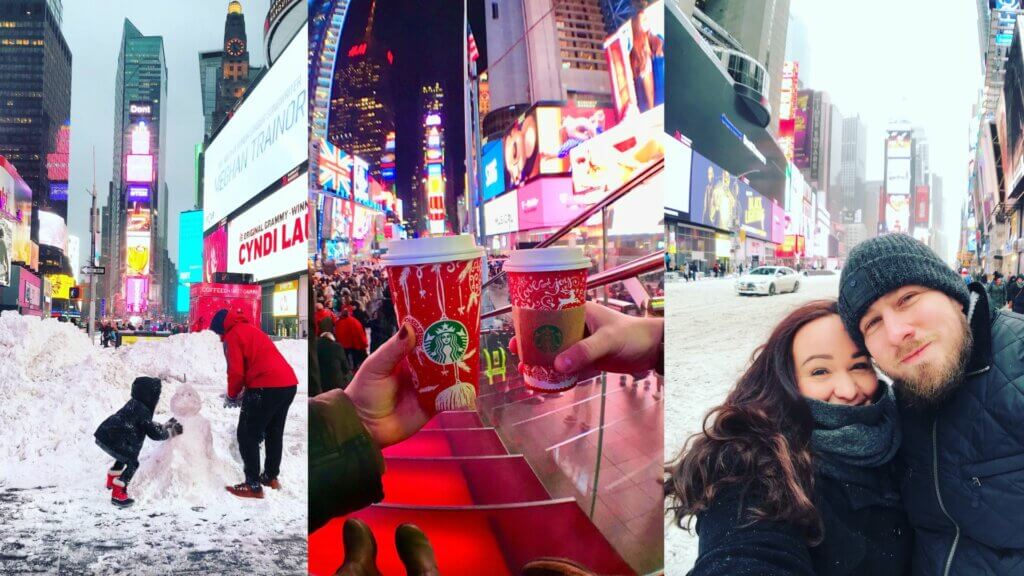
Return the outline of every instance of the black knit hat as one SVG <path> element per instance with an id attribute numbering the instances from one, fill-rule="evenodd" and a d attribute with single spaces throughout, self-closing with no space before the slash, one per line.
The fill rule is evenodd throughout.
<path id="1" fill-rule="evenodd" d="M 941 291 L 960 302 L 967 309 L 969 302 L 969 293 L 963 280 L 926 245 L 908 235 L 895 233 L 881 236 L 864 241 L 851 250 L 842 271 L 838 307 L 840 316 L 850 336 L 859 347 L 865 348 L 859 324 L 863 316 L 876 300 L 894 290 L 907 285 L 918 285 Z"/>

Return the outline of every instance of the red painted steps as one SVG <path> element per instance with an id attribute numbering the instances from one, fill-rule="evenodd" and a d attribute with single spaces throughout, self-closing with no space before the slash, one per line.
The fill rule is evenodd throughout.
<path id="1" fill-rule="evenodd" d="M 493 505 L 549 501 L 549 495 L 523 456 L 519 455 L 440 458 L 386 458 L 386 472 L 383 477 L 384 495 L 384 504 L 403 505 L 465 506 L 478 505 Z"/>
<path id="2" fill-rule="evenodd" d="M 442 429 L 422 430 L 407 440 L 384 449 L 383 453 L 385 457 L 435 457 L 507 455 L 507 451 L 493 428 L 467 428 L 465 429 Z"/>
<path id="3" fill-rule="evenodd" d="M 634 574 L 633 570 L 611 546 L 572 498 L 537 503 L 489 506 L 456 507 L 375 505 L 353 514 L 370 525 L 378 544 L 378 564 L 383 574 L 405 574 L 393 544 L 394 531 L 401 523 L 413 523 L 425 532 L 433 545 L 440 572 L 446 576 L 513 576 L 527 561 L 545 556 L 564 557 L 583 563 L 599 574 Z M 344 559 L 340 544 L 343 519 L 336 519 L 309 537 L 309 550 L 319 550 L 318 554 L 310 554 L 309 569 L 312 574 L 322 575 L 333 574 Z"/>
<path id="4" fill-rule="evenodd" d="M 484 427 L 479 414 L 475 411 L 452 411 L 439 413 L 429 420 L 422 430 L 452 429 L 473 428 L 480 428 Z"/>

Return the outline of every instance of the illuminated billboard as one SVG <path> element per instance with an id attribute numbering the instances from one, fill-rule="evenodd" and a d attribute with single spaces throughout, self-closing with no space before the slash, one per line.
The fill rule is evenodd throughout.
<path id="1" fill-rule="evenodd" d="M 131 155 L 147 155 L 151 154 L 151 135 L 148 127 L 145 122 L 141 122 L 132 127 L 130 136 L 131 146 Z"/>
<path id="2" fill-rule="evenodd" d="M 928 186 L 918 186 L 916 189 L 914 204 L 914 227 L 927 227 L 930 222 L 930 213 L 929 192 L 930 190 Z"/>
<path id="3" fill-rule="evenodd" d="M 203 282 L 203 273 L 202 250 L 203 246 L 202 225 L 202 210 L 197 210 L 181 212 L 179 218 L 178 268 L 179 276 L 177 289 L 176 312 L 185 313 L 189 311 L 190 297 L 190 287 L 193 282 L 197 284 Z"/>
<path id="4" fill-rule="evenodd" d="M 273 296 L 273 317 L 279 317 L 298 316 L 298 280 L 275 285 Z"/>
<path id="5" fill-rule="evenodd" d="M 890 195 L 905 195 L 909 197 L 911 190 L 911 182 L 910 178 L 911 162 L 910 158 L 889 158 L 886 164 L 886 193 Z"/>
<path id="6" fill-rule="evenodd" d="M 488 236 L 496 234 L 515 232 L 519 230 L 518 205 L 518 194 L 514 189 L 512 192 L 486 203 L 483 207 L 485 226 L 485 232 Z"/>
<path id="7" fill-rule="evenodd" d="M 151 249 L 150 242 L 151 238 L 149 233 L 128 233 L 126 236 L 126 274 L 130 276 L 145 276 L 150 274 Z"/>
<path id="8" fill-rule="evenodd" d="M 125 216 L 127 221 L 127 232 L 149 232 L 151 229 L 151 213 L 149 209 L 136 205 L 134 208 L 130 208 Z"/>
<path id="9" fill-rule="evenodd" d="M 666 177 L 663 182 L 665 208 L 678 212 L 685 213 L 690 212 L 690 188 L 692 149 L 685 143 L 667 134 L 663 134 Z"/>
<path id="10" fill-rule="evenodd" d="M 646 166 L 664 157 L 664 111 L 662 106 L 644 113 L 627 118 L 609 130 L 573 148 L 570 153 L 573 189 L 578 194 L 588 194 L 603 195 L 620 187 Z"/>
<path id="11" fill-rule="evenodd" d="M 292 274 L 306 269 L 307 242 L 309 237 L 309 200 L 306 178 L 299 177 L 229 222 L 227 232 L 227 271 L 233 273 L 249 273 L 258 281 Z"/>
<path id="12" fill-rule="evenodd" d="M 353 156 L 353 167 L 352 172 L 353 178 L 352 185 L 352 189 L 355 200 L 362 203 L 367 204 L 371 203 L 369 191 L 369 163 L 357 156 Z"/>
<path id="13" fill-rule="evenodd" d="M 49 196 L 51 201 L 68 201 L 68 186 L 67 182 L 55 182 L 51 181 L 50 186 L 50 192 Z"/>
<path id="14" fill-rule="evenodd" d="M 148 308 L 149 277 L 126 277 L 125 282 L 125 290 L 126 312 L 140 314 L 146 312 Z"/>
<path id="15" fill-rule="evenodd" d="M 67 227 L 65 222 L 59 215 L 46 211 L 38 210 L 39 227 L 38 236 L 40 244 L 55 247 L 62 251 L 66 249 L 67 235 Z"/>
<path id="16" fill-rule="evenodd" d="M 136 185 L 129 185 L 127 188 L 127 197 L 129 201 L 143 201 L 148 202 L 150 199 L 150 189 L 148 186 Z"/>
<path id="17" fill-rule="evenodd" d="M 484 202 L 499 196 L 506 190 L 505 181 L 505 170 L 502 143 L 500 139 L 483 144 L 481 156 L 481 162 L 482 196 Z"/>
<path id="18" fill-rule="evenodd" d="M 625 118 L 638 112 L 642 113 L 664 102 L 664 5 L 661 0 L 643 9 L 605 40 L 604 47 L 609 66 L 612 87 L 618 118 Z"/>
<path id="19" fill-rule="evenodd" d="M 782 90 L 780 102 L 779 123 L 779 143 L 787 160 L 792 162 L 794 154 L 794 139 L 798 91 L 799 71 L 799 63 L 795 61 L 785 61 L 783 65 L 782 84 Z"/>
<path id="20" fill-rule="evenodd" d="M 204 264 L 203 281 L 208 283 L 214 281 L 214 274 L 222 272 L 227 272 L 227 226 L 224 225 L 207 235 L 203 241 L 203 262 Z"/>
<path id="21" fill-rule="evenodd" d="M 54 299 L 70 299 L 70 289 L 75 286 L 75 281 L 72 276 L 63 274 L 52 274 L 45 277 L 49 280 L 50 286 L 50 297 Z"/>
<path id="22" fill-rule="evenodd" d="M 142 155 L 128 154 L 125 161 L 126 167 L 126 181 L 130 182 L 147 183 L 153 182 L 154 176 L 154 172 L 153 168 L 154 164 L 152 155 Z"/>
<path id="23" fill-rule="evenodd" d="M 352 157 L 325 139 L 320 139 L 318 164 L 319 168 L 318 181 L 319 186 L 326 190 L 345 196 L 349 195 L 351 191 L 352 175 Z"/>
<path id="24" fill-rule="evenodd" d="M 909 233 L 909 225 L 911 213 L 910 200 L 910 195 L 896 195 L 888 194 L 885 206 L 885 230 L 888 232 L 896 232 Z"/>
<path id="25" fill-rule="evenodd" d="M 11 265 L 14 248 L 14 238 L 16 226 L 14 222 L 4 217 L 0 217 L 0 286 L 11 286 Z"/>
<path id="26" fill-rule="evenodd" d="M 602 134 L 615 125 L 615 111 L 610 109 L 580 109 L 573 107 L 538 106 L 521 116 L 504 137 L 505 189 L 516 188 L 538 176 L 568 174 L 571 170 L 571 151 L 577 146 Z"/>
<path id="27" fill-rule="evenodd" d="M 307 38 L 308 28 L 306 24 L 256 85 L 247 92 L 244 100 L 204 152 L 204 230 L 208 230 L 262 191 L 308 159 L 309 149 Z"/>

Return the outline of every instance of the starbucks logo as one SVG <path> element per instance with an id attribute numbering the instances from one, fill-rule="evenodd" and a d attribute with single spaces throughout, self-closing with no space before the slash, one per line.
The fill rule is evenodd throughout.
<path id="1" fill-rule="evenodd" d="M 468 347 L 469 339 L 468 331 L 462 323 L 452 320 L 439 320 L 428 327 L 424 333 L 422 344 L 422 349 L 429 359 L 437 364 L 444 365 L 456 364 L 461 361 Z"/>
<path id="2" fill-rule="evenodd" d="M 561 348 L 563 341 L 563 335 L 561 331 L 557 326 L 549 325 L 543 325 L 535 330 L 533 334 L 533 342 L 536 349 L 542 352 L 549 353 L 555 352 Z"/>

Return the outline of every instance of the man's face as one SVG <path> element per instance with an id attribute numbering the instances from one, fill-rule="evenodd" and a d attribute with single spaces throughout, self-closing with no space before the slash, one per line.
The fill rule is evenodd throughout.
<path id="1" fill-rule="evenodd" d="M 898 386 L 912 397 L 930 404 L 938 403 L 961 382 L 970 356 L 973 340 L 967 320 L 960 303 L 940 291 L 911 284 L 891 292 L 874 302 L 861 319 L 859 326 L 869 353 L 882 370 L 896 381 Z"/>

